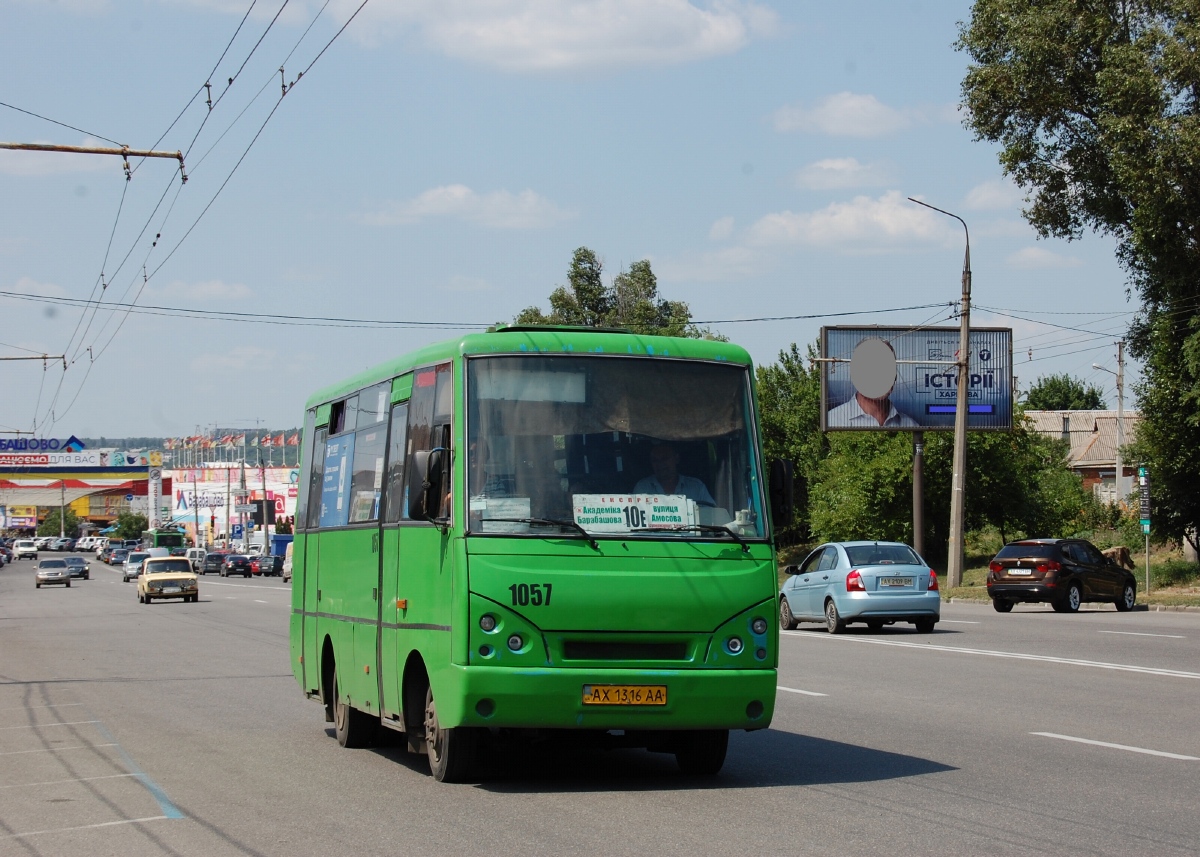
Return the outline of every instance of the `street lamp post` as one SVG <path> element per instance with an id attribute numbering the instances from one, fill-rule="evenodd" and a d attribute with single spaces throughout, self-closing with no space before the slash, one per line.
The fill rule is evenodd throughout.
<path id="1" fill-rule="evenodd" d="M 1118 368 L 1116 372 L 1093 363 L 1093 368 L 1116 375 L 1118 401 L 1117 446 L 1115 457 L 1115 481 L 1116 503 L 1121 504 L 1128 494 L 1122 490 L 1124 463 L 1122 449 L 1125 443 L 1124 422 L 1124 358 L 1123 353 L 1124 341 L 1117 341 L 1118 355 Z"/>
<path id="2" fill-rule="evenodd" d="M 960 318 L 960 343 L 956 361 L 957 371 L 951 509 L 947 567 L 948 587 L 953 588 L 961 586 L 964 562 L 964 544 L 966 442 L 968 409 L 971 278 L 969 236 L 967 225 L 961 217 L 913 198 L 909 200 L 957 220 L 963 225 L 966 239 L 962 284 Z"/>

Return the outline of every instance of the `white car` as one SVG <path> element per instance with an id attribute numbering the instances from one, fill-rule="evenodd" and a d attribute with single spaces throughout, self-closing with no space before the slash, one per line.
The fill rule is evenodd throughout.
<path id="1" fill-rule="evenodd" d="M 31 559 L 36 561 L 38 558 L 38 548 L 36 542 L 31 539 L 21 539 L 14 542 L 13 553 L 15 559 Z"/>
<path id="2" fill-rule="evenodd" d="M 150 548 L 143 551 L 130 551 L 124 563 L 122 572 L 123 582 L 134 580 L 141 574 L 143 562 L 147 559 L 153 557 L 169 557 L 169 550 L 165 548 Z"/>
<path id="3" fill-rule="evenodd" d="M 75 550 L 78 552 L 92 550 L 95 542 L 95 537 L 91 536 L 84 536 L 76 541 Z"/>

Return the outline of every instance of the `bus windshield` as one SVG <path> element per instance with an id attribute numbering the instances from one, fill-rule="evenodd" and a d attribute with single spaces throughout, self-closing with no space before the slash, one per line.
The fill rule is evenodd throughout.
<path id="1" fill-rule="evenodd" d="M 618 535 L 625 538 L 752 539 L 767 537 L 759 462 L 756 457 L 748 367 L 740 365 L 664 358 L 591 354 L 476 357 L 469 360 L 467 370 L 467 445 L 468 531 L 474 534 L 565 534 L 582 530 L 591 536 Z"/>

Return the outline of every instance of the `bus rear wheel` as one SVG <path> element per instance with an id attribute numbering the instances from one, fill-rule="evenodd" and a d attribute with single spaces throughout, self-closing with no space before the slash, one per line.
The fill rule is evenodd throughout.
<path id="1" fill-rule="evenodd" d="M 722 768 L 727 752 L 729 732 L 726 728 L 718 730 L 703 730 L 683 731 L 677 734 L 675 753 L 677 763 L 684 774 L 696 776 L 711 776 L 717 774 Z"/>
<path id="2" fill-rule="evenodd" d="M 477 749 L 477 730 L 467 727 L 443 728 L 440 723 L 431 687 L 426 688 L 424 725 L 426 749 L 433 778 L 440 782 L 461 782 L 470 777 L 474 768 Z"/>
<path id="3" fill-rule="evenodd" d="M 379 726 L 376 720 L 352 707 L 348 702 L 342 700 L 339 693 L 338 673 L 335 665 L 332 686 L 335 733 L 340 746 L 351 748 L 367 747 L 373 743 Z"/>

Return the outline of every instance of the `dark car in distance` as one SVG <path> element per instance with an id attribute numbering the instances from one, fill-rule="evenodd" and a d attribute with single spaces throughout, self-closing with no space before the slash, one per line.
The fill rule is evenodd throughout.
<path id="1" fill-rule="evenodd" d="M 224 565 L 226 558 L 229 554 L 222 552 L 208 552 L 198 570 L 198 573 L 203 574 L 214 573 L 223 574 Z"/>
<path id="2" fill-rule="evenodd" d="M 250 558 L 252 570 L 253 574 L 267 576 L 282 576 L 283 566 L 283 556 L 255 556 Z"/>
<path id="3" fill-rule="evenodd" d="M 235 574 L 243 575 L 248 578 L 253 575 L 250 557 L 238 554 L 231 554 L 226 556 L 220 570 L 220 576 L 231 576 Z"/>
<path id="4" fill-rule="evenodd" d="M 1003 613 L 1010 612 L 1015 603 L 1050 603 L 1056 612 L 1076 612 L 1083 602 L 1110 602 L 1121 612 L 1131 611 L 1136 604 L 1136 578 L 1085 539 L 1025 539 L 1006 544 L 990 562 L 987 577 L 987 588 L 995 611 Z"/>

